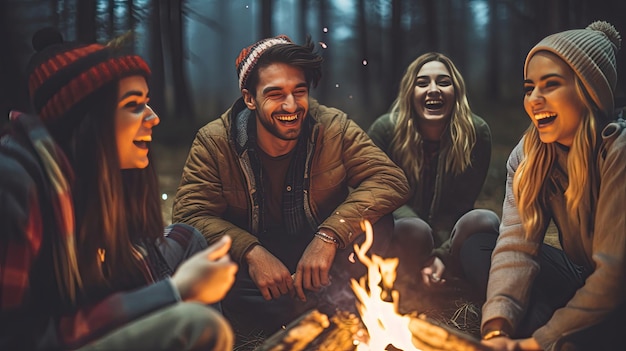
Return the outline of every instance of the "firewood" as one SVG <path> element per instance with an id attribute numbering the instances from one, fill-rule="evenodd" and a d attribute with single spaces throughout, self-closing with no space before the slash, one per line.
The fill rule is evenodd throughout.
<path id="1" fill-rule="evenodd" d="M 364 326 L 361 322 L 359 317 L 354 314 L 344 311 L 339 311 L 331 317 L 331 322 L 332 328 L 329 328 L 326 332 L 320 339 L 319 345 L 312 345 L 315 347 L 310 350 L 323 351 L 337 351 L 335 350 L 350 351 L 355 350 L 355 339 L 366 337 L 367 333 Z"/>
<path id="2" fill-rule="evenodd" d="M 359 317 L 352 313 L 345 311 L 338 311 L 329 319 L 325 314 L 313 309 L 291 323 L 284 329 L 276 333 L 269 338 L 258 348 L 254 351 L 283 351 L 287 350 L 294 351 L 352 351 L 356 349 L 355 342 L 360 336 L 362 341 L 367 338 L 367 332 Z"/>
<path id="3" fill-rule="evenodd" d="M 417 317 L 412 317 L 409 323 L 409 329 L 412 334 L 412 344 L 423 351 L 485 351 L 490 350 L 473 337 L 463 333 L 454 331 L 443 326 L 437 325 L 427 320 L 425 316 L 421 315 Z"/>
<path id="4" fill-rule="evenodd" d="M 283 330 L 276 333 L 266 340 L 256 351 L 302 351 L 330 325 L 328 316 L 316 310 L 312 310 L 291 323 Z"/>

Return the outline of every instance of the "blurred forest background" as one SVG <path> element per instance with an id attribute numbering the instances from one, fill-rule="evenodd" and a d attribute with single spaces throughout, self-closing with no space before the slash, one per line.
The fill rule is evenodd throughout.
<path id="1" fill-rule="evenodd" d="M 322 82 L 312 93 L 321 103 L 342 109 L 366 130 L 378 115 L 386 112 L 396 95 L 399 81 L 407 65 L 417 56 L 428 51 L 440 51 L 452 58 L 467 82 L 471 108 L 491 125 L 494 145 L 491 170 L 479 205 L 499 211 L 504 183 L 504 161 L 528 123 L 522 104 L 522 69 L 526 53 L 538 40 L 551 33 L 567 29 L 583 28 L 596 19 L 612 22 L 624 38 L 626 34 L 626 1 L 620 0 L 190 0 L 48 0 L 0 0 L 0 113 L 5 116 L 10 109 L 29 110 L 25 85 L 25 65 L 32 54 L 31 37 L 42 26 L 56 26 L 67 39 L 88 42 L 105 42 L 131 29 L 137 33 L 133 49 L 148 61 L 153 70 L 151 85 L 151 104 L 161 118 L 161 124 L 155 131 L 165 202 L 173 197 L 188 148 L 198 128 L 219 116 L 239 95 L 234 61 L 241 49 L 262 38 L 284 33 L 300 44 L 311 34 L 325 60 Z M 617 107 L 626 105 L 625 47 L 618 54 L 618 78 Z"/>

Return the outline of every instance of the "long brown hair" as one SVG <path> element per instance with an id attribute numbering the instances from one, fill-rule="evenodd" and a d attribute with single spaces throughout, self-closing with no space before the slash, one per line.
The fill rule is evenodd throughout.
<path id="1" fill-rule="evenodd" d="M 452 61 L 446 56 L 440 53 L 430 52 L 418 57 L 408 66 L 401 81 L 398 95 L 390 110 L 391 117 L 395 122 L 394 136 L 390 146 L 392 159 L 406 172 L 411 186 L 414 190 L 419 182 L 421 170 L 423 166 L 423 158 L 421 144 L 423 139 L 417 128 L 417 116 L 412 103 L 413 93 L 417 78 L 417 74 L 424 64 L 433 61 L 438 61 L 444 64 L 450 73 L 455 91 L 455 104 L 449 124 L 446 130 L 450 140 L 443 145 L 442 153 L 445 170 L 457 174 L 463 172 L 471 163 L 471 153 L 476 141 L 476 134 L 466 93 L 466 87 L 462 76 Z"/>
<path id="2" fill-rule="evenodd" d="M 153 242 L 162 236 L 164 224 L 160 206 L 157 176 L 152 162 L 144 169 L 120 170 L 115 131 L 115 111 L 117 104 L 118 80 L 106 85 L 90 96 L 75 109 L 58 124 L 50 127 L 51 132 L 68 156 L 75 172 L 75 180 L 72 190 L 75 208 L 76 228 L 76 250 L 82 290 L 86 299 L 96 299 L 113 290 L 128 289 L 142 285 L 149 280 L 149 273 L 136 246 L 140 241 Z"/>

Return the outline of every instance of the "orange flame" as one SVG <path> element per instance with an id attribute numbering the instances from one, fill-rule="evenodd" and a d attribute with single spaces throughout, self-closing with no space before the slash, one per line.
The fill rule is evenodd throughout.
<path id="1" fill-rule="evenodd" d="M 398 258 L 391 258 L 385 259 L 372 253 L 371 260 L 366 254 L 373 242 L 373 231 L 371 223 L 366 220 L 361 223 L 366 236 L 361 248 L 355 243 L 354 248 L 358 259 L 368 268 L 367 277 L 361 277 L 359 283 L 355 279 L 351 279 L 351 286 L 358 300 L 357 307 L 369 335 L 369 341 L 357 344 L 357 351 L 383 351 L 390 345 L 405 351 L 420 351 L 411 342 L 412 336 L 408 326 L 411 317 L 398 314 L 399 292 L 392 289 L 396 276 L 396 268 L 398 264 Z M 391 302 L 383 301 L 391 297 Z M 391 296 L 388 296 L 387 291 L 391 291 Z"/>

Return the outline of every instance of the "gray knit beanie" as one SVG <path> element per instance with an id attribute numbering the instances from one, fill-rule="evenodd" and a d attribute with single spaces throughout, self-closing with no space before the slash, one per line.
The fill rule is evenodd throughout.
<path id="1" fill-rule="evenodd" d="M 596 105 L 608 116 L 612 116 L 614 108 L 614 92 L 617 82 L 616 53 L 621 47 L 621 38 L 619 32 L 610 23 L 603 21 L 597 21 L 592 23 L 584 29 L 569 30 L 550 35 L 545 38 L 532 48 L 527 56 L 524 67 L 524 76 L 526 76 L 528 64 L 531 57 L 539 51 L 546 51 L 556 54 L 569 65 L 580 79 Z"/>

